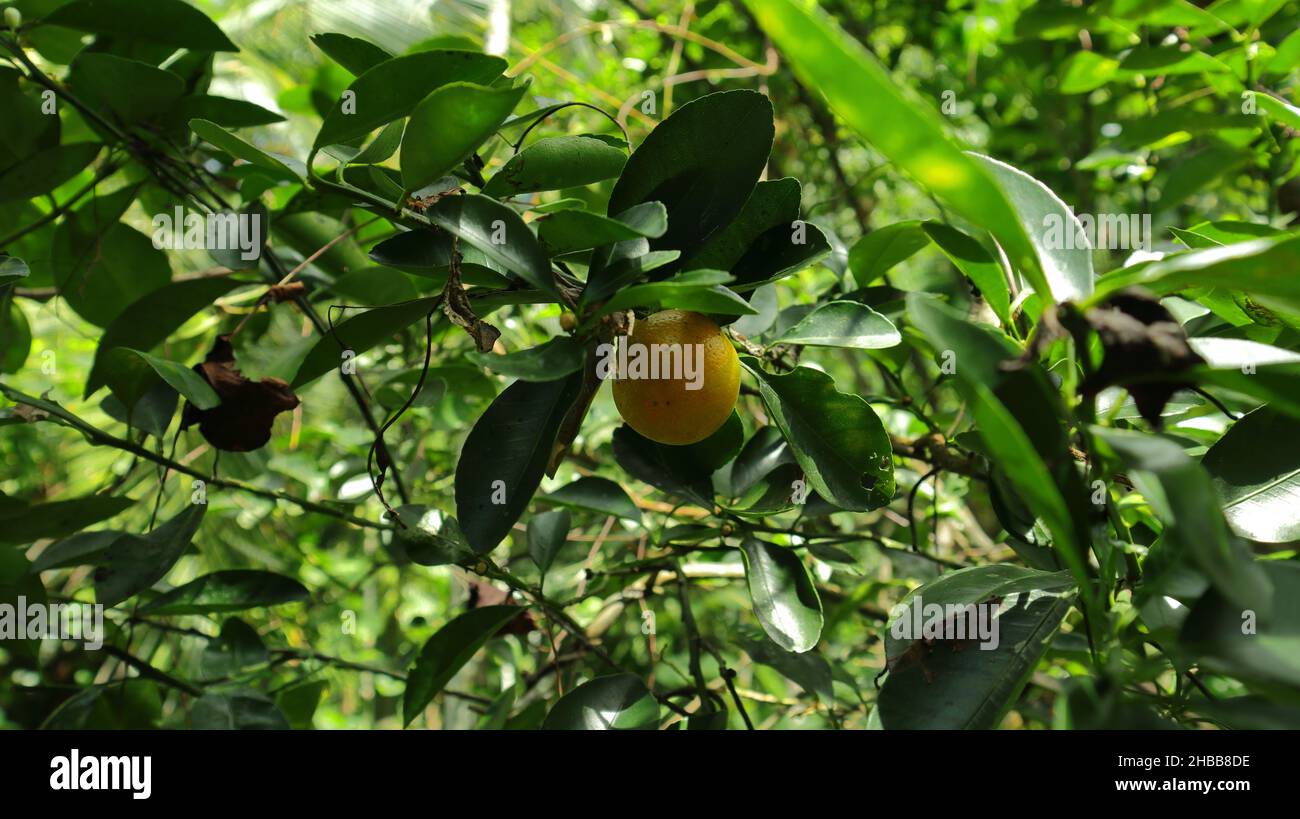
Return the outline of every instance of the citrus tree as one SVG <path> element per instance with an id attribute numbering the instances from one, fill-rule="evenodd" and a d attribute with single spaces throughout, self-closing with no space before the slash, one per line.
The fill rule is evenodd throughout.
<path id="1" fill-rule="evenodd" d="M 399 50 L 347 33 L 312 35 L 320 63 L 279 97 L 280 112 L 218 91 L 243 58 L 224 28 L 183 0 L 31 0 L 7 4 L 0 42 L 0 394 L 0 518 L 4 720 L 17 726 L 651 728 L 1294 726 L 1300 706 L 1300 517 L 1291 506 L 1300 490 L 1300 237 L 1289 228 L 1300 112 L 1286 97 L 1300 63 L 1295 3 L 974 4 L 937 28 L 911 7 L 873 12 L 786 0 L 672 9 L 673 24 L 605 8 L 582 37 L 623 30 L 673 80 L 626 88 L 625 101 L 541 94 L 531 71 L 573 76 L 544 55 L 574 38 L 560 24 L 513 65 L 464 35 L 443 34 Z M 908 81 L 906 30 L 948 67 Z M 49 634 L 33 613 L 82 618 L 83 634 Z"/>

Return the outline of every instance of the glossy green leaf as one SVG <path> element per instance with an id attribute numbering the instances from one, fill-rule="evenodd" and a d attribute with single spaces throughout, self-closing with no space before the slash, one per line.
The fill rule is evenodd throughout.
<path id="1" fill-rule="evenodd" d="M 581 186 L 617 177 L 628 159 L 625 151 L 602 140 L 587 136 L 560 136 L 538 140 L 510 158 L 506 163 L 488 182 L 482 191 L 484 195 L 500 198 L 528 192 L 555 190 Z"/>
<path id="2" fill-rule="evenodd" d="M 436 89 L 453 82 L 490 83 L 508 67 L 501 58 L 473 52 L 453 50 L 431 50 L 396 57 L 374 65 L 352 82 L 341 99 L 328 112 L 314 142 L 314 151 L 328 144 L 345 143 L 364 136 L 379 127 L 410 115 L 417 105 Z"/>
<path id="3" fill-rule="evenodd" d="M 885 729 L 964 729 L 987 730 L 997 727 L 1047 650 L 1071 604 L 1069 596 L 1029 590 L 1006 600 L 997 619 L 997 647 L 984 651 L 977 645 L 962 647 L 940 640 L 914 662 L 897 662 L 880 690 L 872 722 Z"/>
<path id="4" fill-rule="evenodd" d="M 137 356 L 152 368 L 158 376 L 198 409 L 203 410 L 213 409 L 221 403 L 220 399 L 206 380 L 192 369 L 181 364 L 154 356 L 140 351 L 127 348 L 119 348 Z"/>
<path id="5" fill-rule="evenodd" d="M 885 275 L 893 267 L 909 258 L 930 244 L 930 237 L 926 234 L 919 220 L 910 220 L 894 223 L 867 233 L 851 247 L 848 259 L 849 267 L 859 287 L 869 286 Z"/>
<path id="6" fill-rule="evenodd" d="M 963 275 L 970 279 L 978 289 L 996 316 L 1007 326 L 1011 325 L 1010 309 L 1011 301 L 1008 283 L 1002 268 L 983 246 L 973 238 L 945 224 L 937 222 L 924 222 L 921 227 L 926 234 Z"/>
<path id="7" fill-rule="evenodd" d="M 739 213 L 731 223 L 708 238 L 706 243 L 683 264 L 684 270 L 717 269 L 729 271 L 736 280 L 735 289 L 741 292 L 751 290 L 815 264 L 830 252 L 829 240 L 819 227 L 801 219 L 801 185 L 794 178 L 759 181 Z"/>
<path id="8" fill-rule="evenodd" d="M 80 99 L 100 112 L 109 114 L 120 123 L 129 125 L 158 118 L 175 106 L 185 93 L 184 83 L 178 75 L 145 63 L 104 53 L 82 52 L 70 67 L 69 83 Z"/>
<path id="9" fill-rule="evenodd" d="M 455 476 L 456 517 L 471 548 L 480 554 L 492 551 L 509 532 L 533 496 L 547 467 L 561 422 L 577 397 L 581 376 L 575 374 L 562 379 L 546 382 L 516 381 L 500 394 L 477 421 L 466 439 L 458 460 Z"/>
<path id="10" fill-rule="evenodd" d="M 444 625 L 426 642 L 407 676 L 406 689 L 403 698 L 403 723 L 409 725 L 466 663 L 470 661 L 480 648 L 507 624 L 525 610 L 519 607 L 502 605 L 477 608 L 465 612 Z"/>
<path id="11" fill-rule="evenodd" d="M 311 42 L 337 63 L 345 68 L 355 76 L 359 76 L 382 62 L 392 59 L 392 55 L 383 49 L 361 38 L 331 32 L 318 34 L 311 37 Z"/>
<path id="12" fill-rule="evenodd" d="M 652 249 L 675 249 L 688 259 L 712 234 L 728 225 L 740 212 L 767 162 L 774 135 L 772 105 L 765 96 L 746 89 L 705 95 L 682 106 L 660 123 L 631 155 L 611 194 L 608 213 L 615 215 L 643 202 L 660 201 L 668 209 L 668 230 L 649 244 Z"/>
<path id="13" fill-rule="evenodd" d="M 437 298 L 427 298 L 371 309 L 334 325 L 333 331 L 321 336 L 300 364 L 290 386 L 296 389 L 343 365 L 345 354 L 359 355 L 388 339 L 425 316 L 437 306 Z"/>
<path id="14" fill-rule="evenodd" d="M 616 674 L 589 680 L 568 693 L 558 701 L 548 714 L 542 727 L 547 730 L 565 730 L 656 729 L 659 722 L 659 704 L 641 680 L 633 674 Z"/>
<path id="15" fill-rule="evenodd" d="M 895 346 L 901 342 L 901 335 L 888 319 L 865 305 L 855 302 L 838 300 L 828 302 L 816 308 L 795 325 L 774 340 L 779 343 L 803 345 L 860 349 L 880 349 Z"/>
<path id="16" fill-rule="evenodd" d="M 527 527 L 527 540 L 529 556 L 543 576 L 547 573 L 559 551 L 563 546 L 572 524 L 570 512 L 565 508 L 534 515 L 529 521 Z"/>
<path id="17" fill-rule="evenodd" d="M 1265 407 L 1261 407 L 1240 419 L 1205 454 L 1202 464 L 1209 473 L 1226 518 L 1236 532 L 1253 540 L 1274 543 L 1284 543 L 1300 539 L 1300 517 L 1295 513 L 1300 500 L 1300 421 Z"/>
<path id="18" fill-rule="evenodd" d="M 648 202 L 633 207 L 615 217 L 608 217 L 579 209 L 568 209 L 550 213 L 537 221 L 539 238 L 548 252 L 555 255 L 641 238 L 658 238 L 667 231 L 667 211 L 660 202 Z"/>
<path id="19" fill-rule="evenodd" d="M 543 502 L 556 504 L 583 511 L 591 511 L 606 515 L 610 515 L 638 523 L 642 520 L 641 511 L 622 488 L 616 483 L 608 479 L 595 476 L 585 476 L 538 498 Z"/>
<path id="20" fill-rule="evenodd" d="M 812 488 L 825 499 L 845 509 L 863 511 L 884 506 L 892 500 L 895 488 L 890 440 L 879 418 L 866 401 L 859 396 L 838 391 L 832 378 L 825 373 L 801 366 L 784 375 L 766 373 L 751 358 L 742 358 L 742 365 L 755 377 L 765 407 L 771 420 L 779 427 Z"/>
<path id="21" fill-rule="evenodd" d="M 476 152 L 480 145 L 488 139 L 510 115 L 528 89 L 526 82 L 514 87 L 491 87 L 468 82 L 452 82 L 437 88 L 419 103 L 411 113 L 402 140 L 400 163 L 403 185 L 407 191 L 415 191 L 447 174 Z"/>
<path id="22" fill-rule="evenodd" d="M 621 290 L 602 306 L 601 314 L 642 306 L 658 305 L 662 309 L 675 308 L 707 314 L 732 315 L 750 315 L 758 312 L 741 297 L 721 284 L 731 280 L 731 276 L 722 271 L 692 270 L 663 281 L 634 285 Z"/>
<path id="23" fill-rule="evenodd" d="M 562 335 L 535 347 L 500 355 L 489 353 L 468 352 L 465 356 L 475 363 L 506 376 L 531 381 L 551 381 L 581 370 L 586 360 L 586 347 L 582 341 Z"/>
<path id="24" fill-rule="evenodd" d="M 306 177 L 306 169 L 299 161 L 285 157 L 278 157 L 260 149 L 211 121 L 199 119 L 189 121 L 189 128 L 202 139 L 234 157 L 270 172 L 276 177 L 296 181 Z"/>
<path id="25" fill-rule="evenodd" d="M 615 459 L 628 474 L 667 493 L 681 496 L 701 505 L 710 506 L 713 493 L 710 476 L 738 453 L 743 443 L 743 425 L 734 411 L 727 421 L 707 438 L 695 444 L 680 446 L 662 444 L 649 440 L 624 424 L 614 431 L 612 443 Z"/>
<path id="26" fill-rule="evenodd" d="M 754 612 L 767 635 L 784 650 L 799 653 L 808 651 L 815 647 L 820 638 L 823 621 L 821 602 L 807 568 L 796 551 L 748 536 L 742 544 L 747 580 Z"/>
<path id="27" fill-rule="evenodd" d="M 556 293 L 556 288 L 549 261 L 533 233 L 516 212 L 499 202 L 481 195 L 468 194 L 443 198 L 425 213 L 431 223 L 455 235 L 504 268 L 516 274 L 534 287 L 546 293 Z"/>

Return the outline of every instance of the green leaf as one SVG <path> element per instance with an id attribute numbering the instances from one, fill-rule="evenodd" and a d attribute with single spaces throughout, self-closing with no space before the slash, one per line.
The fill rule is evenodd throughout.
<path id="1" fill-rule="evenodd" d="M 273 156 L 230 132 L 213 122 L 201 119 L 194 119 L 189 122 L 190 129 L 199 137 L 230 155 L 270 172 L 277 178 L 293 181 L 305 179 L 307 175 L 305 165 L 291 158 Z"/>
<path id="2" fill-rule="evenodd" d="M 1071 604 L 1071 596 L 1032 591 L 1016 593 L 1014 603 L 1005 600 L 997 620 L 997 648 L 983 651 L 978 645 L 962 648 L 944 640 L 938 640 L 914 662 L 897 662 L 881 689 L 871 721 L 886 729 L 991 729 L 997 727 L 1043 656 Z"/>
<path id="3" fill-rule="evenodd" d="M 1190 558 L 1226 597 L 1246 608 L 1268 602 L 1270 592 L 1268 580 L 1260 566 L 1231 534 L 1209 476 L 1202 467 L 1185 454 L 1181 446 L 1169 438 L 1127 430 L 1093 427 L 1094 434 L 1115 452 L 1131 472 L 1155 481 L 1160 491 L 1154 497 L 1149 490 L 1143 493 L 1165 526 L 1164 537 L 1172 547 Z"/>
<path id="4" fill-rule="evenodd" d="M 38 539 L 66 537 L 88 526 L 115 516 L 136 503 L 132 498 L 122 496 L 92 495 L 72 500 L 56 501 L 30 506 L 19 504 L 0 506 L 0 544 L 24 545 Z"/>
<path id="5" fill-rule="evenodd" d="M 97 213 L 96 203 L 88 203 L 58 226 L 52 253 L 54 281 L 64 299 L 82 318 L 104 328 L 114 322 L 127 307 L 150 292 L 165 286 L 171 279 L 171 269 L 167 254 L 156 248 L 150 238 L 124 223 L 118 222 L 116 214 Z M 130 190 L 117 202 L 129 204 Z"/>
<path id="6" fill-rule="evenodd" d="M 15 373 L 21 371 L 30 353 L 32 339 L 30 326 L 23 311 L 16 301 L 7 298 L 0 291 L 0 373 Z"/>
<path id="7" fill-rule="evenodd" d="M 54 146 L 40 151 L 0 174 L 0 202 L 31 199 L 49 192 L 76 176 L 96 158 L 102 147 L 99 143 L 79 142 Z"/>
<path id="8" fill-rule="evenodd" d="M 177 128 L 183 127 L 192 120 L 197 119 L 208 120 L 228 129 L 274 124 L 286 120 L 281 115 L 249 101 L 210 95 L 185 96 L 175 107 L 174 111 L 166 118 L 167 124 L 175 123 Z"/>
<path id="9" fill-rule="evenodd" d="M 1099 605 L 1095 599 L 1084 557 L 1090 538 L 1087 527 L 1088 506 L 1081 479 L 1068 452 L 1068 441 L 1058 420 L 1064 413 L 1059 397 L 1040 368 L 1030 365 L 1008 373 L 1001 368 L 1001 362 L 1018 357 L 1015 347 L 1005 337 L 964 320 L 957 312 L 920 293 L 908 296 L 908 314 L 939 355 L 951 354 L 959 387 L 970 406 L 989 458 L 1004 469 L 1008 480 L 1032 514 L 1041 519 L 1051 534 L 1054 546 L 1086 594 L 1089 608 Z"/>
<path id="10" fill-rule="evenodd" d="M 431 223 L 455 235 L 484 254 L 488 258 L 519 276 L 534 287 L 550 295 L 557 293 L 549 261 L 531 230 L 514 210 L 488 197 L 474 194 L 444 197 L 425 213 Z"/>
<path id="11" fill-rule="evenodd" d="M 584 476 L 553 492 L 540 496 L 539 500 L 580 510 L 591 511 L 620 518 L 637 523 L 641 522 L 642 518 L 640 510 L 618 483 L 608 479 L 595 476 Z"/>
<path id="12" fill-rule="evenodd" d="M 43 23 L 107 36 L 199 51 L 239 51 L 213 21 L 189 4 L 180 0 L 149 0 L 147 9 L 137 0 L 77 0 L 59 7 L 44 18 Z"/>
<path id="13" fill-rule="evenodd" d="M 580 209 L 567 209 L 548 214 L 537 220 L 539 238 L 549 254 L 556 255 L 641 238 L 658 238 L 667 230 L 667 212 L 661 202 L 646 202 L 611 218 Z"/>
<path id="14" fill-rule="evenodd" d="M 259 570 L 224 570 L 205 575 L 161 595 L 140 608 L 139 612 L 160 616 L 239 611 L 307 600 L 310 593 L 300 582 L 284 576 Z"/>
<path id="15" fill-rule="evenodd" d="M 1255 93 L 1255 100 L 1258 108 L 1266 113 L 1269 117 L 1290 128 L 1300 130 L 1300 108 L 1293 105 L 1283 100 L 1266 93 Z"/>
<path id="16" fill-rule="evenodd" d="M 560 380 L 545 382 L 516 381 L 500 394 L 477 421 L 466 439 L 458 460 L 455 476 L 456 516 L 467 541 L 475 553 L 483 554 L 494 549 L 509 532 L 534 494 L 546 469 L 560 425 L 578 395 L 582 376 L 575 374 Z"/>
<path id="17" fill-rule="evenodd" d="M 302 361 L 291 383 L 292 388 L 296 390 L 343 364 L 345 351 L 360 355 L 386 340 L 426 315 L 437 306 L 437 299 L 432 297 L 403 303 L 374 308 L 335 325 L 333 332 L 322 335 Z"/>
<path id="18" fill-rule="evenodd" d="M 832 377 L 803 365 L 784 375 L 765 373 L 752 358 L 742 358 L 742 364 L 757 379 L 762 400 L 771 420 L 779 427 L 811 485 L 823 498 L 845 509 L 864 511 L 884 506 L 892 500 L 895 488 L 890 440 L 879 418 L 866 401 L 859 396 L 837 391 Z"/>
<path id="19" fill-rule="evenodd" d="M 7 256 L 0 256 L 0 292 L 30 276 L 30 268 L 23 260 L 16 257 Z"/>
<path id="20" fill-rule="evenodd" d="M 728 225 L 740 212 L 762 172 L 771 149 L 774 131 L 772 107 L 766 96 L 746 89 L 705 95 L 682 106 L 659 124 L 630 156 L 612 192 L 607 213 L 614 215 L 647 201 L 662 201 L 668 212 L 668 230 L 649 244 L 652 249 L 677 249 L 688 259 L 712 234 Z"/>
<path id="21" fill-rule="evenodd" d="M 589 680 L 563 696 L 547 715 L 542 727 L 547 730 L 607 730 L 611 729 L 648 730 L 657 728 L 659 721 L 659 704 L 641 680 L 633 674 L 615 674 Z"/>
<path id="22" fill-rule="evenodd" d="M 448 50 L 431 50 L 392 58 L 369 68 L 349 85 L 341 100 L 330 109 L 314 142 L 313 154 L 325 145 L 346 143 L 364 136 L 379 127 L 406 116 L 435 89 L 453 82 L 490 83 L 508 67 L 502 58 L 468 51 Z"/>
<path id="23" fill-rule="evenodd" d="M 818 307 L 776 339 L 776 343 L 860 349 L 882 349 L 898 345 L 901 341 L 901 336 L 891 322 L 884 316 L 859 302 L 837 300 L 828 302 Z"/>
<path id="24" fill-rule="evenodd" d="M 528 192 L 547 191 L 582 186 L 619 176 L 628 158 L 625 151 L 597 138 L 586 136 L 559 136 L 539 140 L 511 157 L 501 169 L 490 179 L 482 191 L 484 195 L 500 198 Z"/>
<path id="25" fill-rule="evenodd" d="M 1201 464 L 1209 472 L 1215 493 L 1222 505 L 1225 517 L 1236 532 L 1255 541 L 1274 543 L 1283 543 L 1300 540 L 1300 517 L 1295 513 L 1300 501 L 1300 421 L 1262 406 L 1239 420 L 1205 454 Z"/>
<path id="26" fill-rule="evenodd" d="M 1284 234 L 1277 237 L 1257 239 L 1170 255 L 1147 264 L 1116 271 L 1099 279 L 1097 291 L 1087 304 L 1094 305 L 1117 290 L 1136 285 L 1147 288 L 1157 295 L 1165 295 L 1190 287 L 1221 287 L 1266 296 L 1275 296 L 1300 304 L 1300 277 L 1286 275 L 1283 271 L 1300 269 L 1300 235 Z"/>
<path id="27" fill-rule="evenodd" d="M 463 562 L 473 555 L 461 532 L 455 519 L 445 515 L 439 510 L 424 505 L 409 504 L 397 507 L 396 513 L 406 527 L 394 530 L 392 544 L 394 551 L 401 552 L 418 564 L 428 566 L 437 566 Z"/>
<path id="28" fill-rule="evenodd" d="M 106 352 L 116 347 L 126 347 L 149 350 L 160 344 L 195 314 L 235 288 L 240 283 L 224 278 L 204 278 L 168 284 L 145 295 L 128 306 L 108 324 L 101 337 L 83 396 L 88 397 L 104 385 L 102 358 Z"/>
<path id="29" fill-rule="evenodd" d="M 581 340 L 562 335 L 535 347 L 502 355 L 487 353 L 469 352 L 465 356 L 475 363 L 506 376 L 531 381 L 552 381 L 583 369 L 586 358 L 586 346 Z"/>
<path id="30" fill-rule="evenodd" d="M 647 283 L 623 288 L 602 306 L 601 315 L 640 306 L 658 305 L 662 309 L 675 308 L 707 314 L 730 315 L 750 315 L 758 313 L 742 297 L 720 283 L 731 280 L 731 276 L 723 271 L 705 270 L 692 270 L 663 281 Z"/>
<path id="31" fill-rule="evenodd" d="M 920 220 L 909 220 L 891 224 L 869 232 L 856 242 L 850 250 L 848 259 L 849 267 L 859 287 L 870 286 L 883 276 L 893 267 L 909 258 L 930 244 L 930 238 L 923 229 Z"/>
<path id="32" fill-rule="evenodd" d="M 104 565 L 95 572 L 96 602 L 111 607 L 150 587 L 163 578 L 188 547 L 202 521 L 207 504 L 193 504 L 146 535 L 125 534 L 109 547 Z"/>
<path id="33" fill-rule="evenodd" d="M 241 619 L 231 617 L 223 623 L 218 637 L 210 640 L 199 657 L 199 677 L 206 679 L 225 679 L 249 668 L 267 664 L 271 658 L 264 643 L 255 629 Z"/>
<path id="34" fill-rule="evenodd" d="M 158 376 L 198 409 L 207 410 L 217 407 L 222 401 L 204 378 L 190 368 L 172 361 L 162 359 L 140 351 L 127 348 L 118 348 L 137 356 L 151 367 Z"/>
<path id="35" fill-rule="evenodd" d="M 1178 643 L 1198 657 L 1198 661 L 1212 669 L 1235 677 L 1266 682 L 1279 682 L 1291 687 L 1300 686 L 1300 566 L 1290 561 L 1270 560 L 1257 563 L 1264 582 L 1272 591 L 1271 596 L 1243 603 L 1228 596 L 1220 590 L 1208 592 L 1197 601 L 1182 627 Z"/>
<path id="36" fill-rule="evenodd" d="M 185 84 L 178 75 L 145 63 L 104 53 L 82 52 L 70 67 L 69 84 L 82 101 L 102 113 L 109 113 L 122 124 L 129 125 L 158 118 L 172 109 L 185 94 Z"/>
<path id="37" fill-rule="evenodd" d="M 840 28 L 822 9 L 794 0 L 745 0 L 758 22 L 788 59 L 807 87 L 823 94 L 833 112 L 924 187 L 950 203 L 966 219 L 991 231 L 1044 298 L 1051 296 L 1020 218 L 990 175 L 984 163 L 964 153 L 947 138 L 941 118 L 930 103 L 916 95 L 903 92 L 867 48 Z"/>
<path id="38" fill-rule="evenodd" d="M 328 56 L 355 76 L 361 75 L 382 62 L 392 59 L 392 55 L 383 49 L 363 39 L 336 33 L 322 33 L 311 36 L 311 41 Z"/>
<path id="39" fill-rule="evenodd" d="M 568 509 L 560 509 L 534 515 L 527 525 L 528 554 L 543 576 L 547 573 L 559 551 L 563 547 L 571 526 L 571 515 Z"/>
<path id="40" fill-rule="evenodd" d="M 823 621 L 821 602 L 807 568 L 795 550 L 778 546 L 752 537 L 746 537 L 741 548 L 754 612 L 767 635 L 784 650 L 799 653 L 808 651 L 815 647 L 820 637 Z"/>
<path id="41" fill-rule="evenodd" d="M 369 256 L 376 263 L 412 274 L 432 279 L 435 286 L 444 285 L 449 273 L 453 250 L 453 237 L 444 231 L 418 229 L 402 232 L 381 242 L 371 249 Z M 463 283 L 467 285 L 506 288 L 511 282 L 502 265 L 474 247 L 466 243 L 456 245 L 455 250 L 461 254 L 460 266 Z"/>
<path id="42" fill-rule="evenodd" d="M 1005 326 L 1011 326 L 1010 306 L 1011 302 L 1007 279 L 1000 265 L 979 242 L 962 232 L 945 224 L 937 222 L 924 222 L 922 228 L 926 234 L 957 268 L 964 275 L 974 283 L 994 313 Z"/>
<path id="43" fill-rule="evenodd" d="M 329 686 L 327 680 L 313 680 L 306 682 L 292 685 L 277 692 L 275 700 L 276 707 L 285 717 L 291 728 L 299 731 L 313 728 L 313 717 Z"/>
<path id="44" fill-rule="evenodd" d="M 731 223 L 708 239 L 703 247 L 682 265 L 684 270 L 717 269 L 730 271 L 737 283 L 736 289 L 743 292 L 754 289 L 814 264 L 830 252 L 829 240 L 819 227 L 800 219 L 801 185 L 793 178 L 759 181 L 740 212 Z"/>
<path id="45" fill-rule="evenodd" d="M 477 608 L 464 612 L 440 628 L 424 645 L 408 675 L 403 700 L 403 721 L 407 726 L 416 718 L 459 670 L 501 629 L 525 610 L 521 607 L 502 605 Z"/>
<path id="46" fill-rule="evenodd" d="M 831 667 L 825 658 L 815 652 L 795 653 L 781 649 L 770 641 L 758 639 L 746 639 L 742 637 L 738 642 L 741 648 L 756 662 L 773 668 L 827 705 L 834 703 L 833 679 Z"/>
<path id="47" fill-rule="evenodd" d="M 891 610 L 884 637 L 886 659 L 895 662 L 917 641 L 924 639 L 924 631 L 915 629 L 917 623 L 924 624 L 930 617 L 926 610 L 929 606 L 971 606 L 1013 594 L 1033 591 L 1062 592 L 1074 590 L 1078 585 L 1068 572 L 1052 572 L 1005 564 L 968 567 L 948 572 L 912 590 Z"/>
<path id="48" fill-rule="evenodd" d="M 82 565 L 89 565 L 101 563 L 109 547 L 125 533 L 116 530 L 94 530 L 77 532 L 46 547 L 31 564 L 31 573 L 39 573 L 51 569 Z"/>
<path id="49" fill-rule="evenodd" d="M 402 139 L 400 162 L 403 185 L 407 191 L 415 191 L 447 174 L 476 152 L 510 115 L 528 89 L 528 82 L 521 83 L 516 87 L 491 87 L 468 82 L 453 82 L 437 88 L 419 103 L 412 112 Z"/>
<path id="50" fill-rule="evenodd" d="M 248 690 L 228 693 L 206 693 L 191 705 L 188 728 L 195 730 L 287 730 L 290 725 L 275 703 L 260 692 Z"/>
<path id="51" fill-rule="evenodd" d="M 1094 275 L 1091 250 L 1081 224 L 1070 208 L 1042 182 L 1012 166 L 989 157 L 971 153 L 971 157 L 985 168 L 1014 210 L 1037 256 L 1038 266 L 1022 271 L 1042 296 L 1058 302 L 1083 299 L 1094 290 Z M 1066 241 L 1066 231 L 1073 231 L 1074 241 Z"/>
<path id="52" fill-rule="evenodd" d="M 744 431 L 738 414 L 734 410 L 727 421 L 709 437 L 694 444 L 681 446 L 662 444 L 649 440 L 624 424 L 614 431 L 612 443 L 615 459 L 628 474 L 665 492 L 686 497 L 709 508 L 713 494 L 710 476 L 737 455 L 743 443 Z"/>

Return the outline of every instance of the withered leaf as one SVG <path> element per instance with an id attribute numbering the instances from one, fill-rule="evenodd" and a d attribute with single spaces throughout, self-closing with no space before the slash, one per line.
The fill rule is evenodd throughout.
<path id="1" fill-rule="evenodd" d="M 247 378 L 236 368 L 233 348 L 229 336 L 219 336 L 203 362 L 192 368 L 207 381 L 222 401 L 212 410 L 201 410 L 187 402 L 182 418 L 182 430 L 197 423 L 204 438 L 217 449 L 235 452 L 245 452 L 258 449 L 270 441 L 272 424 L 279 413 L 295 409 L 301 403 L 285 381 L 277 378 L 265 378 L 255 382 Z"/>
<path id="2" fill-rule="evenodd" d="M 473 579 L 469 581 L 469 595 L 466 609 L 512 604 L 511 593 L 485 581 Z M 537 629 L 537 623 L 530 610 L 521 606 L 519 616 L 515 617 L 507 626 L 502 629 L 502 633 L 524 635 Z"/>
<path id="3" fill-rule="evenodd" d="M 268 289 L 267 296 L 270 300 L 277 304 L 283 303 L 287 301 L 291 301 L 306 294 L 306 286 L 301 282 L 294 281 L 283 284 L 277 284 L 273 285 Z"/>
<path id="4" fill-rule="evenodd" d="M 1136 287 L 1117 292 L 1101 306 L 1087 312 L 1085 322 L 1097 333 L 1103 348 L 1103 359 L 1099 368 L 1088 376 L 1081 385 L 1081 393 L 1090 399 L 1106 387 L 1124 386 L 1132 396 L 1141 415 L 1154 427 L 1161 427 L 1161 412 L 1174 393 L 1194 385 L 1172 376 L 1204 361 L 1190 346 L 1185 330 L 1153 295 Z"/>
<path id="5" fill-rule="evenodd" d="M 497 328 L 477 317 L 473 310 L 461 279 L 459 251 L 453 247 L 453 254 L 448 277 L 443 290 L 443 305 L 444 313 L 453 324 L 464 329 L 474 339 L 478 352 L 483 353 L 491 351 L 501 334 Z"/>

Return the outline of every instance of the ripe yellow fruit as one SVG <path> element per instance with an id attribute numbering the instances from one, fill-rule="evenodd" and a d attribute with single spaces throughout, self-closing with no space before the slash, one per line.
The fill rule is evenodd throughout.
<path id="1" fill-rule="evenodd" d="M 717 431 L 731 415 L 739 395 L 740 367 L 737 354 L 718 326 L 702 314 L 674 309 L 662 311 L 636 321 L 631 334 L 623 339 L 620 360 L 629 363 L 625 372 L 614 372 L 613 396 L 621 417 L 639 434 L 658 443 L 673 445 L 687 445 L 701 441 Z"/>

